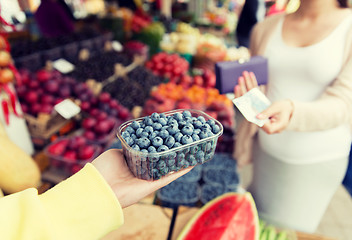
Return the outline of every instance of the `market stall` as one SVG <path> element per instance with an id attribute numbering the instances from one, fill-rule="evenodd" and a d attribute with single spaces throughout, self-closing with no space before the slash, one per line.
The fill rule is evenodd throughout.
<path id="1" fill-rule="evenodd" d="M 247 47 L 238 47 L 234 32 L 244 1 L 227 1 L 219 6 L 212 4 L 208 6 L 202 1 L 192 1 L 186 6 L 181 0 L 172 5 L 170 1 L 161 6 L 155 1 L 136 1 L 136 8 L 121 7 L 113 1 L 87 1 L 86 8 L 77 5 L 75 0 L 70 5 L 78 17 L 74 32 L 55 37 L 33 35 L 33 24 L 9 23 L 0 36 L 0 84 L 1 88 L 0 129 L 0 145 L 9 146 L 6 151 L 0 151 L 0 188 L 6 196 L 29 187 L 36 187 L 41 194 L 75 174 L 102 153 L 112 148 L 123 149 L 128 166 L 135 176 L 142 179 L 152 181 L 190 166 L 195 166 L 189 173 L 160 189 L 133 206 L 124 209 L 125 225 L 102 239 L 186 239 L 190 236 L 204 237 L 195 228 L 202 226 L 205 233 L 219 223 L 223 229 L 214 230 L 214 239 L 224 234 L 231 240 L 231 234 L 247 240 L 330 240 L 322 236 L 312 235 L 269 224 L 258 218 L 255 202 L 242 186 L 236 162 L 233 156 L 239 113 L 233 103 L 233 90 L 239 74 L 248 69 L 256 73 L 260 84 L 265 84 L 268 78 L 267 61 L 262 58 L 252 58 Z M 28 171 L 21 174 L 22 182 L 14 183 L 11 175 L 24 168 Z M 6 158 L 5 156 L 16 156 L 21 163 Z M 210 206 L 218 215 L 208 216 Z M 222 205 L 228 196 L 232 202 Z M 153 143 L 159 137 L 164 143 Z M 15 129 L 21 129 L 21 136 Z M 228 205 L 237 207 L 227 209 Z"/>

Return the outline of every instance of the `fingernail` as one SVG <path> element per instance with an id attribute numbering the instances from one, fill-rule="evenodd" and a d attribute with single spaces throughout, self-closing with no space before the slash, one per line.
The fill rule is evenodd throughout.
<path id="1" fill-rule="evenodd" d="M 252 72 L 249 73 L 251 77 L 254 77 L 256 75 Z"/>
<path id="2" fill-rule="evenodd" d="M 238 82 L 243 82 L 244 80 L 245 79 L 241 76 L 240 78 L 239 76 Z"/>

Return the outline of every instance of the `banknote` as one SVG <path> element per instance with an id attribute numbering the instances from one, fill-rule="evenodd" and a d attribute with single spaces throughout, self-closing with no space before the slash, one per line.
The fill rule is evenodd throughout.
<path id="1" fill-rule="evenodd" d="M 257 115 L 271 105 L 271 103 L 269 99 L 257 88 L 253 88 L 242 96 L 238 98 L 236 98 L 232 100 L 235 105 L 242 114 L 248 121 L 253 123 L 259 126 L 260 127 L 262 127 L 268 119 L 261 120 L 256 118 Z"/>

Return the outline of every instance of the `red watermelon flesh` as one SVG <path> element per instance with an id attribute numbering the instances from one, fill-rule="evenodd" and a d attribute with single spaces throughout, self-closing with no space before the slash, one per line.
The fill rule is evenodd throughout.
<path id="1" fill-rule="evenodd" d="M 252 196 L 248 193 L 243 194 L 235 193 L 227 193 L 213 200 L 202 207 L 186 226 L 178 238 L 178 240 L 257 240 L 259 237 L 259 224 L 257 212 Z"/>

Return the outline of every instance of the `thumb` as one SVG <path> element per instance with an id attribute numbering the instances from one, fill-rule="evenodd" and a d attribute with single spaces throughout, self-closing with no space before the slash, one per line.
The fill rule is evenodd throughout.
<path id="1" fill-rule="evenodd" d="M 256 116 L 258 119 L 263 120 L 269 118 L 277 113 L 278 111 L 277 105 L 275 103 L 273 104 L 263 111 Z"/>

